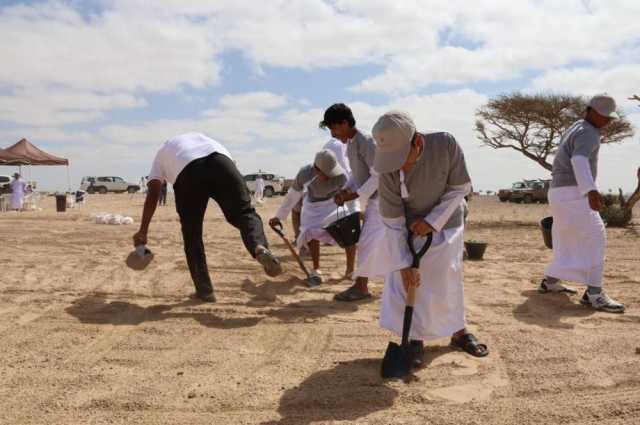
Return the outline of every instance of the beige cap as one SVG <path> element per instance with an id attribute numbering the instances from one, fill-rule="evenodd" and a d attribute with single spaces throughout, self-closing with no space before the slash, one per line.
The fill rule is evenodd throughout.
<path id="1" fill-rule="evenodd" d="M 335 156 L 333 152 L 325 149 L 317 153 L 314 160 L 314 166 L 318 168 L 324 174 L 329 177 L 336 177 L 340 175 L 345 173 L 343 168 L 338 164 Z"/>
<path id="2" fill-rule="evenodd" d="M 605 117 L 614 118 L 619 118 L 616 112 L 616 102 L 612 97 L 605 93 L 605 94 L 594 95 L 589 102 L 588 106 L 595 110 L 599 114 Z"/>
<path id="3" fill-rule="evenodd" d="M 403 112 L 397 111 L 390 111 L 381 116 L 373 127 L 372 134 L 377 143 L 376 152 L 374 163 L 374 169 L 379 173 L 386 173 L 398 170 L 403 166 L 411 149 L 411 142 L 416 132 L 415 124 L 409 115 Z"/>

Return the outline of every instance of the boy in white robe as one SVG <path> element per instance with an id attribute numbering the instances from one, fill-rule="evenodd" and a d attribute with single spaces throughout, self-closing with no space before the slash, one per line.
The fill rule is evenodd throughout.
<path id="1" fill-rule="evenodd" d="M 596 95 L 590 101 L 584 119 L 573 124 L 562 136 L 559 148 L 553 162 L 551 186 L 548 195 L 551 210 L 554 219 L 552 233 L 554 260 L 545 268 L 545 275 L 540 284 L 539 293 L 555 293 L 562 292 L 577 293 L 575 289 L 563 285 L 559 279 L 569 280 L 588 286 L 580 302 L 597 310 L 618 313 L 624 312 L 624 305 L 610 298 L 602 289 L 605 256 L 606 236 L 605 226 L 598 212 L 603 206 L 603 200 L 595 184 L 600 143 L 600 130 L 616 118 L 616 105 L 614 99 L 607 95 Z"/>
<path id="2" fill-rule="evenodd" d="M 300 227 L 300 231 L 297 241 L 298 248 L 307 247 L 312 259 L 313 265 L 312 275 L 322 279 L 320 268 L 320 243 L 335 244 L 336 242 L 324 228 L 336 219 L 337 208 L 333 200 L 334 195 L 347 184 L 347 177 L 343 168 L 339 165 L 333 152 L 329 150 L 322 150 L 316 154 L 314 162 L 301 168 L 275 216 L 268 221 L 271 226 L 280 226 L 297 203 L 302 199 L 302 207 Z M 353 271 L 355 256 L 355 245 L 345 249 L 347 260 L 347 274 Z M 351 202 L 347 208 L 346 214 L 356 211 Z"/>
<path id="3" fill-rule="evenodd" d="M 383 278 L 385 273 L 379 266 L 385 253 L 382 249 L 384 234 L 378 207 L 378 176 L 373 168 L 376 146 L 374 139 L 370 136 L 362 133 L 356 127 L 356 121 L 350 108 L 346 104 L 338 103 L 329 107 L 325 112 L 319 127 L 329 129 L 332 136 L 346 145 L 346 154 L 351 172 L 350 178 L 346 188 L 336 195 L 335 200 L 338 205 L 351 201 L 357 201 L 362 205 L 366 205 L 363 224 L 357 249 L 357 267 L 351 277 L 355 279 L 354 285 L 335 295 L 335 300 L 348 302 L 366 299 L 371 297 L 368 287 L 368 280 L 376 277 Z"/>
<path id="4" fill-rule="evenodd" d="M 463 290 L 463 210 L 464 196 L 470 192 L 471 185 L 462 150 L 450 133 L 418 133 L 411 118 L 404 112 L 389 112 L 380 117 L 373 128 L 373 136 L 378 143 L 374 165 L 380 176 L 380 210 L 386 231 L 385 267 L 389 273 L 385 281 L 380 318 L 381 326 L 401 336 L 407 286 L 417 286 L 410 337 L 416 360 L 420 364 L 424 350 L 422 341 L 451 336 L 451 345 L 477 357 L 487 356 L 489 349 L 466 330 Z M 421 259 L 419 269 L 411 269 L 412 257 L 407 242 L 408 229 L 420 238 L 415 242 L 417 251 L 428 235 L 433 234 L 432 245 Z"/>
<path id="5" fill-rule="evenodd" d="M 262 175 L 258 174 L 255 181 L 255 198 L 256 202 L 261 203 L 265 202 L 264 201 L 264 193 L 265 185 L 264 180 L 262 177 Z"/>
<path id="6" fill-rule="evenodd" d="M 14 173 L 14 180 L 10 184 L 11 191 L 10 210 L 23 210 L 25 195 L 27 191 L 27 185 L 25 181 L 21 179 L 20 173 Z"/>

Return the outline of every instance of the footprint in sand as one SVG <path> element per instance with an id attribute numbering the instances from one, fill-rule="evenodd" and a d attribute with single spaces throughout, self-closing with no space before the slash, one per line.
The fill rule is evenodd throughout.
<path id="1" fill-rule="evenodd" d="M 22 314 L 16 321 L 18 325 L 24 325 L 37 319 L 43 315 L 38 313 L 27 312 L 27 313 Z"/>
<path id="2" fill-rule="evenodd" d="M 457 385 L 429 390 L 426 394 L 427 398 L 434 399 L 445 400 L 454 403 L 460 404 L 475 401 L 486 401 L 490 398 L 495 389 L 508 385 L 508 380 L 501 377 L 496 372 L 483 378 L 481 382 L 475 383 Z"/>
<path id="3" fill-rule="evenodd" d="M 426 390 L 426 397 L 433 400 L 444 400 L 453 403 L 461 404 L 476 401 L 486 401 L 490 398 L 495 389 L 508 385 L 508 380 L 502 377 L 498 371 L 494 371 L 483 377 L 478 376 L 478 367 L 481 362 L 461 353 L 453 353 L 436 359 L 430 367 L 438 366 L 438 365 L 452 368 L 451 374 L 455 376 L 469 376 L 468 381 L 477 381 L 468 383 Z M 471 378 L 475 375 L 476 379 Z"/>

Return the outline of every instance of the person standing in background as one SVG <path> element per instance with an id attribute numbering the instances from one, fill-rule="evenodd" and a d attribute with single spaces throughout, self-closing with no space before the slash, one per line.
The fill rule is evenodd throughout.
<path id="1" fill-rule="evenodd" d="M 255 186 L 255 192 L 254 196 L 257 203 L 263 203 L 264 201 L 264 195 L 265 183 L 263 178 L 261 174 L 256 175 Z"/>
<path id="2" fill-rule="evenodd" d="M 11 194 L 10 209 L 19 211 L 23 210 L 25 195 L 27 191 L 27 185 L 25 181 L 21 177 L 19 173 L 16 173 L 13 175 L 14 179 L 10 184 Z"/>
<path id="3" fill-rule="evenodd" d="M 163 181 L 161 188 L 159 201 L 159 205 L 164 206 L 166 205 L 166 200 L 168 188 L 167 185 L 168 187 L 167 181 Z"/>
<path id="4" fill-rule="evenodd" d="M 552 180 L 548 195 L 553 220 L 552 233 L 554 260 L 545 268 L 545 275 L 539 286 L 539 293 L 577 293 L 576 289 L 562 285 L 561 279 L 588 286 L 580 302 L 597 310 L 621 314 L 625 309 L 624 305 L 610 298 L 602 289 L 604 270 L 606 242 L 606 229 L 599 212 L 603 207 L 603 199 L 595 184 L 597 173 L 600 144 L 600 130 L 606 126 L 617 117 L 615 99 L 605 94 L 594 96 L 590 101 L 585 112 L 585 118 L 577 121 L 565 131 L 561 138 L 559 147 L 552 166 Z"/>

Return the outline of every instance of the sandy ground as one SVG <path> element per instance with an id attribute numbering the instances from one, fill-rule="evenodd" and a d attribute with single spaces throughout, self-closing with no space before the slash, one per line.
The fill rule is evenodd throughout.
<path id="1" fill-rule="evenodd" d="M 312 290 L 302 285 L 302 275 L 283 244 L 269 231 L 274 251 L 285 259 L 286 273 L 278 278 L 266 278 L 256 263 L 246 254 L 235 229 L 227 225 L 216 205 L 209 205 L 205 227 L 208 259 L 219 303 L 206 305 L 185 300 L 193 289 L 182 250 L 178 219 L 172 204 L 159 209 L 151 230 L 149 246 L 156 256 L 145 270 L 132 270 L 125 265 L 136 226 L 96 225 L 89 216 L 100 211 L 130 214 L 138 221 L 143 195 L 90 195 L 86 206 L 56 214 L 53 197 L 46 199 L 40 212 L 0 214 L 0 359 L 0 424 L 76 424 L 121 423 L 152 424 L 634 424 L 640 423 L 640 238 L 639 229 L 608 229 L 609 243 L 605 288 L 629 307 L 625 315 L 599 313 L 578 305 L 579 295 L 539 295 L 535 286 L 552 252 L 544 248 L 536 222 L 545 215 L 548 206 L 499 204 L 495 198 L 473 199 L 466 238 L 490 242 L 483 262 L 465 262 L 467 313 L 470 328 L 490 346 L 491 356 L 479 360 L 449 349 L 445 339 L 428 345 L 426 366 L 407 381 L 383 381 L 379 376 L 380 361 L 388 341 L 398 339 L 377 327 L 381 282 L 373 283 L 374 301 L 360 304 L 334 303 L 331 297 L 348 283 L 333 281 Z M 344 255 L 337 248 L 322 248 L 323 270 L 337 274 L 344 269 Z M 274 212 L 281 198 L 272 199 L 258 209 L 265 220 Z"/>

